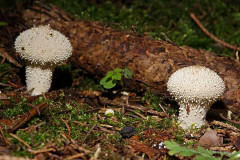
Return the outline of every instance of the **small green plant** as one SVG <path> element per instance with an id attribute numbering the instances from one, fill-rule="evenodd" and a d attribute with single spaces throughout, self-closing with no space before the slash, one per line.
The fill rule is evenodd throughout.
<path id="1" fill-rule="evenodd" d="M 169 149 L 169 153 L 171 156 L 174 155 L 178 154 L 178 155 L 186 157 L 194 157 L 194 160 L 222 160 L 228 158 L 228 160 L 236 160 L 240 159 L 240 151 L 231 153 L 225 152 L 218 152 L 207 150 L 202 147 L 198 146 L 196 150 L 192 148 L 189 148 L 185 146 L 182 146 L 177 143 L 173 141 L 165 141 L 164 143 L 167 149 Z"/>
<path id="2" fill-rule="evenodd" d="M 122 69 L 118 68 L 116 68 L 113 70 L 108 72 L 106 76 L 100 80 L 100 85 L 101 85 L 106 89 L 111 89 L 116 86 L 118 82 L 121 82 L 123 76 L 124 77 L 128 79 L 132 79 L 133 74 L 132 71 L 127 68 Z"/>

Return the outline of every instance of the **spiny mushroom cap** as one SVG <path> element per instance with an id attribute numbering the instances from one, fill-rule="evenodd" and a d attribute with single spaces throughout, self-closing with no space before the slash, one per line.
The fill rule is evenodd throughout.
<path id="1" fill-rule="evenodd" d="M 58 64 L 58 63 L 63 61 L 70 57 L 72 54 L 72 47 L 70 42 L 67 37 L 66 37 L 58 31 L 51 29 L 49 25 L 44 26 L 34 27 L 22 32 L 16 39 L 15 42 L 15 48 L 17 53 L 19 53 L 22 58 L 33 64 Z"/>
<path id="2" fill-rule="evenodd" d="M 201 66 L 188 66 L 190 67 L 185 67 L 178 70 L 170 76 L 169 81 L 168 79 L 167 87 L 170 94 L 174 97 L 176 101 L 180 101 L 184 103 L 192 102 L 201 103 L 211 103 L 215 101 L 217 99 L 224 93 L 225 87 L 224 81 L 222 79 L 217 73 L 208 68 Z"/>

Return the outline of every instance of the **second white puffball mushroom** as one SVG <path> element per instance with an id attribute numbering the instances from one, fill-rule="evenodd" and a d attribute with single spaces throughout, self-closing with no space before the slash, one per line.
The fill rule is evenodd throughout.
<path id="1" fill-rule="evenodd" d="M 178 70 L 170 76 L 167 85 L 167 89 L 171 96 L 173 96 L 178 103 L 180 107 L 179 112 L 178 121 L 183 129 L 189 129 L 193 125 L 197 128 L 199 128 L 206 123 L 206 114 L 212 104 L 224 93 L 225 87 L 224 81 L 222 79 L 217 73 L 208 68 L 201 66 L 188 66 L 190 67 L 185 67 Z"/>
<path id="2" fill-rule="evenodd" d="M 51 29 L 49 25 L 44 26 L 34 27 L 22 32 L 15 40 L 15 48 L 17 53 L 19 53 L 20 57 L 24 59 L 27 63 L 26 72 L 26 78 L 27 90 L 30 91 L 32 96 L 41 94 L 46 92 L 50 89 L 52 78 L 52 73 L 57 64 L 63 62 L 69 58 L 72 54 L 72 47 L 70 42 L 67 37 L 55 30 Z"/>

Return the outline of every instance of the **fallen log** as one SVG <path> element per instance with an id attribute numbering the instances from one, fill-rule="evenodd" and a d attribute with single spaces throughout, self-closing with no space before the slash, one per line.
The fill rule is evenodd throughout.
<path id="1" fill-rule="evenodd" d="M 103 77 L 107 71 L 112 70 L 117 67 L 122 68 L 127 67 L 133 72 L 134 76 L 133 80 L 131 82 L 127 82 L 125 85 L 131 89 L 140 90 L 145 90 L 149 87 L 154 90 L 166 96 L 168 94 L 166 90 L 166 83 L 170 75 L 175 71 L 180 68 L 191 65 L 203 65 L 217 72 L 224 80 L 226 84 L 226 90 L 222 99 L 227 108 L 234 112 L 240 113 L 240 90 L 239 86 L 240 82 L 240 64 L 228 57 L 220 57 L 213 53 L 204 50 L 200 50 L 185 46 L 178 46 L 174 44 L 163 41 L 154 40 L 151 37 L 138 35 L 130 32 L 115 30 L 105 24 L 99 22 L 87 21 L 82 21 L 71 17 L 67 13 L 55 6 L 50 7 L 36 6 L 24 11 L 23 18 L 28 26 L 43 24 L 50 24 L 52 28 L 57 29 L 68 37 L 69 37 L 74 49 L 71 61 L 74 66 L 81 68 L 94 75 L 98 78 Z"/>

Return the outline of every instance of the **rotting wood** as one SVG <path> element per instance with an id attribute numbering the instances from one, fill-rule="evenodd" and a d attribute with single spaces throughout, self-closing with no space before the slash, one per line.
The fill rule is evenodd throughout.
<path id="1" fill-rule="evenodd" d="M 148 36 L 141 36 L 134 33 L 123 31 L 119 31 L 99 22 L 87 21 L 82 21 L 72 18 L 65 12 L 55 6 L 50 6 L 50 8 L 36 6 L 31 9 L 25 10 L 23 17 L 25 21 L 25 25 L 29 27 L 35 25 L 46 24 L 50 24 L 52 28 L 59 30 L 69 38 L 73 46 L 73 54 L 71 61 L 74 66 L 84 69 L 90 74 L 95 75 L 96 78 L 101 78 L 110 70 L 112 70 L 117 67 L 122 68 L 127 67 L 133 72 L 134 76 L 133 80 L 128 81 L 124 81 L 125 87 L 139 91 L 143 91 L 150 87 L 153 92 L 161 94 L 165 96 L 169 95 L 166 90 L 166 84 L 169 76 L 175 71 L 180 68 L 191 65 L 200 65 L 208 67 L 218 73 L 224 80 L 226 84 L 226 91 L 222 98 L 225 106 L 233 112 L 240 113 L 240 90 L 239 86 L 240 82 L 240 77 L 239 73 L 240 69 L 240 64 L 237 63 L 232 59 L 228 57 L 220 57 L 213 53 L 203 50 L 199 50 L 184 46 L 178 46 L 174 44 L 163 41 L 154 40 Z"/>

